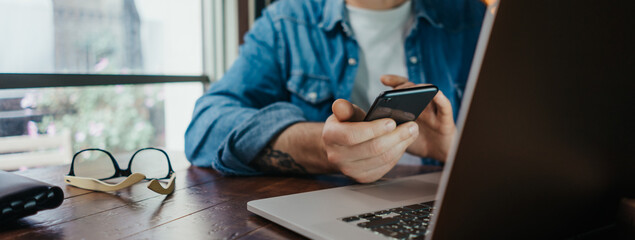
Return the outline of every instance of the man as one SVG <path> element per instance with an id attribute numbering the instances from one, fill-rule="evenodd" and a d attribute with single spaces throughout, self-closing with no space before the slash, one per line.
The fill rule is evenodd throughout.
<path id="1" fill-rule="evenodd" d="M 213 85 L 209 91 L 197 101 L 192 121 L 186 133 L 186 155 L 193 164 L 199 166 L 212 166 L 222 173 L 232 175 L 255 175 L 265 173 L 311 174 L 340 172 L 360 182 L 371 182 L 380 178 L 393 167 L 406 152 L 420 158 L 431 158 L 443 161 L 448 153 L 451 139 L 455 131 L 453 116 L 457 113 L 477 40 L 485 6 L 476 0 L 423 0 L 419 1 L 393 0 L 286 0 L 281 0 L 268 7 L 246 36 L 238 58 L 222 79 Z M 366 110 L 372 101 L 381 91 L 392 88 L 404 88 L 428 82 L 437 85 L 441 90 L 417 120 L 396 126 L 392 119 L 381 119 L 370 122 L 360 122 L 365 113 L 358 105 Z"/>

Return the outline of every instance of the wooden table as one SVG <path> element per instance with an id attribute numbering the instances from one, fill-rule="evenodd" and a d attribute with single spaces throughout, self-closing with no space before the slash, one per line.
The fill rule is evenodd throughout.
<path id="1" fill-rule="evenodd" d="M 298 239 L 303 237 L 247 211 L 246 203 L 251 200 L 354 184 L 351 180 L 340 175 L 328 175 L 303 178 L 266 176 L 260 177 L 224 177 L 212 169 L 187 166 L 183 157 L 172 157 L 177 175 L 175 192 L 168 196 L 159 195 L 146 188 L 146 184 L 139 183 L 128 189 L 112 193 L 94 192 L 76 188 L 64 184 L 63 177 L 68 171 L 69 165 L 26 170 L 17 173 L 62 187 L 66 198 L 59 208 L 40 212 L 36 215 L 25 218 L 14 224 L 0 226 L 0 239 L 198 239 L 275 239 L 283 238 Z M 385 178 L 391 178 L 441 170 L 437 167 L 397 166 Z"/>

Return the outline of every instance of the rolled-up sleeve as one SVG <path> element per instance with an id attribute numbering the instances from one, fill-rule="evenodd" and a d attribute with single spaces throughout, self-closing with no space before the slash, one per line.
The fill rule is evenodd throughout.
<path id="1" fill-rule="evenodd" d="M 239 56 L 232 66 L 221 80 L 213 84 L 208 92 L 197 101 L 191 122 L 185 134 L 185 152 L 188 159 L 194 166 L 213 167 L 224 174 L 233 175 L 255 175 L 261 173 L 248 165 L 267 144 L 270 140 L 291 124 L 302 121 L 306 121 L 302 110 L 289 102 L 289 93 L 286 88 L 286 75 L 284 70 L 284 60 L 279 57 L 284 49 L 270 15 L 265 11 L 261 17 L 245 37 L 245 43 L 241 46 Z"/>

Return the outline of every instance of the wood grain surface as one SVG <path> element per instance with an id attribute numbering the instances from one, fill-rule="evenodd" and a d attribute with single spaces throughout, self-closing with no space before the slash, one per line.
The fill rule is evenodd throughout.
<path id="1" fill-rule="evenodd" d="M 68 165 L 25 170 L 16 173 L 59 186 L 64 190 L 65 199 L 62 205 L 56 209 L 44 211 L 11 224 L 0 226 L 0 239 L 239 239 L 302 239 L 303 237 L 278 225 L 247 211 L 246 203 L 251 200 L 354 184 L 350 179 L 340 175 L 325 175 L 306 177 L 261 176 L 255 177 L 225 177 L 211 169 L 189 166 L 183 157 L 177 158 L 172 157 L 177 175 L 175 192 L 168 196 L 157 194 L 146 188 L 147 182 L 138 183 L 130 188 L 110 193 L 88 191 L 63 184 L 63 176 L 70 170 Z M 440 170 L 440 167 L 410 166 L 396 166 L 385 178 L 392 178 Z"/>

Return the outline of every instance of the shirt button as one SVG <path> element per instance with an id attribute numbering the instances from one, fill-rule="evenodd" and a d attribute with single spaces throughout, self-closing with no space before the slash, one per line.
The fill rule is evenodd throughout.
<path id="1" fill-rule="evenodd" d="M 309 92 L 311 93 L 308 93 L 307 97 L 311 100 L 314 101 L 317 97 L 317 93 L 313 92 Z"/>
<path id="2" fill-rule="evenodd" d="M 354 65 L 358 62 L 353 58 L 349 58 L 348 60 L 348 64 L 350 65 Z"/>
<path id="3" fill-rule="evenodd" d="M 416 64 L 418 61 L 417 57 L 413 56 L 411 57 L 409 58 L 411 59 L 409 59 L 412 64 Z"/>

